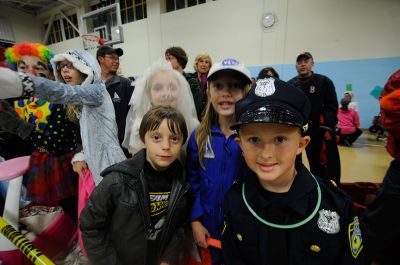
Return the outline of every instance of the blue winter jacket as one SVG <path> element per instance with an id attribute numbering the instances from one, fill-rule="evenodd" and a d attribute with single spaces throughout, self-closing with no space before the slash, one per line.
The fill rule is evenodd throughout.
<path id="1" fill-rule="evenodd" d="M 219 128 L 217 124 L 214 124 L 211 129 L 211 137 L 207 138 L 204 162 L 205 170 L 200 165 L 198 155 L 198 148 L 195 137 L 197 129 L 191 134 L 187 148 L 187 165 L 188 179 L 191 184 L 194 197 L 194 202 L 191 213 L 191 220 L 199 219 L 211 234 L 212 237 L 220 238 L 223 225 L 223 206 L 224 196 L 237 178 L 244 176 L 245 164 L 240 147 L 234 140 L 234 134 L 226 138 Z"/>

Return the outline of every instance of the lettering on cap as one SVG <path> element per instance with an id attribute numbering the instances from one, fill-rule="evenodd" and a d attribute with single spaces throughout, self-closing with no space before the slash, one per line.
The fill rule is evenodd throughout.
<path id="1" fill-rule="evenodd" d="M 275 88 L 275 83 L 274 85 L 275 79 L 273 78 L 263 78 L 265 79 L 260 79 L 256 81 L 255 95 L 259 96 L 260 97 L 265 97 L 270 96 L 274 94 L 276 89 Z"/>
<path id="2" fill-rule="evenodd" d="M 236 66 L 240 64 L 237 60 L 233 59 L 225 59 L 221 62 L 222 66 Z"/>

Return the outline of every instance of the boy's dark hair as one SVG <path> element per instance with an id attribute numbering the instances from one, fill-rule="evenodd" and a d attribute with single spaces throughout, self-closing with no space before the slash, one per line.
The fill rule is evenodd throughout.
<path id="1" fill-rule="evenodd" d="M 349 110 L 348 109 L 348 105 L 350 104 L 351 100 L 348 98 L 345 97 L 341 99 L 341 109 L 345 111 Z"/>
<path id="2" fill-rule="evenodd" d="M 179 111 L 172 107 L 168 106 L 157 106 L 152 108 L 144 115 L 139 129 L 139 133 L 140 139 L 144 142 L 146 132 L 151 131 L 157 130 L 164 119 L 167 119 L 168 129 L 175 134 L 179 134 L 183 136 L 183 145 L 186 141 L 188 136 L 188 132 L 185 120 L 183 116 Z"/>
<path id="3" fill-rule="evenodd" d="M 272 77 L 279 79 L 280 78 L 279 75 L 276 70 L 272 67 L 266 67 L 262 69 L 259 73 L 257 79 L 261 79 L 271 76 L 267 73 L 269 72 L 273 73 L 272 74 L 271 78 Z"/>
<path id="4" fill-rule="evenodd" d="M 165 55 L 171 55 L 175 57 L 183 69 L 186 67 L 188 60 L 188 58 L 186 52 L 180 47 L 174 46 L 169 48 L 165 51 Z"/>

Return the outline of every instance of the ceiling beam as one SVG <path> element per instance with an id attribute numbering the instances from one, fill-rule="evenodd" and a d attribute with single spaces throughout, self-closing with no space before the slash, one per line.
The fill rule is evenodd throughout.
<path id="1" fill-rule="evenodd" d="M 61 11 L 60 12 L 61 16 L 75 29 L 79 34 L 80 32 L 80 31 L 67 16 Z"/>
<path id="2" fill-rule="evenodd" d="M 35 15 L 35 12 L 32 10 L 28 10 L 25 8 L 21 8 L 10 2 L 8 2 L 0 1 L 5 6 L 7 6 L 13 9 L 18 10 L 25 13 L 32 15 Z"/>
<path id="3" fill-rule="evenodd" d="M 76 4 L 69 1 L 63 0 L 58 0 L 58 1 L 71 6 L 76 8 L 80 8 L 80 6 Z"/>
<path id="4" fill-rule="evenodd" d="M 42 42 L 43 44 L 47 45 L 49 36 L 53 25 L 53 22 L 55 15 L 56 14 L 52 13 L 49 21 L 48 24 L 47 31 L 46 29 L 45 35 Z"/>
<path id="5" fill-rule="evenodd" d="M 27 1 L 17 1 L 20 2 L 19 8 L 20 7 L 21 8 L 25 8 L 23 7 L 27 5 L 29 6 L 44 7 L 48 5 L 46 4 L 36 3 L 31 0 Z"/>

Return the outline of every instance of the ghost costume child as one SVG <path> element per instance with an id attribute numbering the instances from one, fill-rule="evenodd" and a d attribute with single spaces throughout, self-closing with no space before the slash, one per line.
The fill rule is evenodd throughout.
<path id="1" fill-rule="evenodd" d="M 199 124 L 193 99 L 189 84 L 183 76 L 177 71 L 173 69 L 170 63 L 164 60 L 161 60 L 154 63 L 153 65 L 146 69 L 142 76 L 135 82 L 135 89 L 132 95 L 130 102 L 131 107 L 128 113 L 126 121 L 125 137 L 122 145 L 134 154 L 145 146 L 140 139 L 139 134 L 139 130 L 140 124 L 144 115 L 152 106 L 159 105 L 169 105 L 175 108 L 184 116 L 189 135 Z M 186 145 L 181 149 L 186 150 Z"/>
<path id="2" fill-rule="evenodd" d="M 54 71 L 56 81 L 52 81 L 47 79 L 14 72 L 8 69 L 0 68 L 0 98 L 22 97 L 29 97 L 33 96 L 54 103 L 83 105 L 82 111 L 78 114 L 83 148 L 85 159 L 91 172 L 96 186 L 101 180 L 100 172 L 109 166 L 126 159 L 119 145 L 113 105 L 105 86 L 101 81 L 100 68 L 97 62 L 89 53 L 79 50 L 70 50 L 64 53 L 56 55 L 51 61 Z M 60 74 L 56 69 L 57 63 L 64 60 L 71 61 L 75 69 L 87 76 L 81 85 L 69 85 L 65 84 Z"/>

